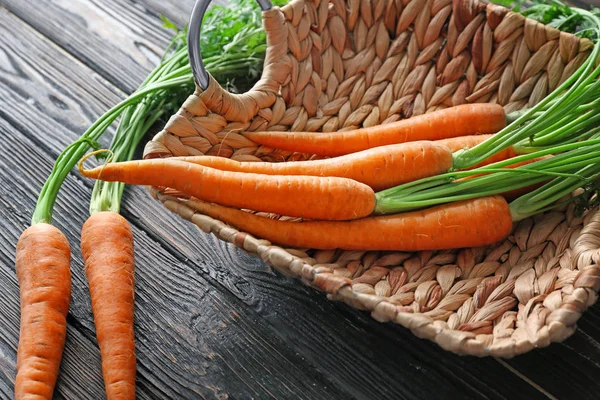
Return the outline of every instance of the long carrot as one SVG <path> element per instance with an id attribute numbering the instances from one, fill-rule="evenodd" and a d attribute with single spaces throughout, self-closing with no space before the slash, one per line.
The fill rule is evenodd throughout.
<path id="1" fill-rule="evenodd" d="M 277 132 L 273 131 L 243 132 L 245 136 L 256 143 L 270 147 L 303 153 L 330 156 L 339 156 L 379 146 L 421 140 L 436 140 L 476 134 L 488 134 L 497 132 L 506 126 L 507 122 L 506 115 L 502 106 L 494 104 L 478 103 L 460 105 L 399 121 L 387 124 L 341 132 L 322 133 L 312 132 Z"/>
<path id="2" fill-rule="evenodd" d="M 417 141 L 374 148 L 334 158 L 305 161 L 276 163 L 264 162 L 240 162 L 222 157 L 212 156 L 196 156 L 176 158 L 179 160 L 225 171 L 253 173 L 271 175 L 303 175 L 327 177 L 340 177 L 352 179 L 370 186 L 375 191 L 381 190 L 418 179 L 446 172 L 452 167 L 452 153 L 448 148 L 431 141 Z"/>
<path id="3" fill-rule="evenodd" d="M 417 141 L 383 146 L 369 149 L 337 157 L 317 160 L 284 162 L 279 163 L 267 162 L 241 162 L 223 157 L 213 156 L 198 156 L 176 157 L 171 159 L 197 164 L 224 171 L 254 173 L 270 175 L 288 175 L 333 176 L 352 179 L 370 186 L 375 191 L 383 190 L 404 183 L 446 172 L 452 168 L 452 152 L 473 147 L 493 135 L 471 135 L 435 141 Z M 510 147 L 491 157 L 479 166 L 485 165 L 514 156 L 514 148 Z"/>
<path id="4" fill-rule="evenodd" d="M 88 281 L 97 339 L 100 348 L 104 380 L 107 399 L 135 399 L 136 362 L 133 320 L 134 322 L 134 262 L 133 237 L 129 222 L 119 214 L 111 211 L 94 212 L 83 225 L 81 236 L 81 249 Z"/>
<path id="5" fill-rule="evenodd" d="M 137 366 L 134 325 L 134 285 L 135 281 L 134 244 L 132 229 L 128 221 L 119 214 L 124 185 L 120 183 L 96 181 L 90 201 L 90 216 L 82 227 L 81 236 L 81 248 L 88 282 L 97 340 L 100 348 L 103 378 L 107 399 L 134 399 L 136 395 L 136 370 Z M 169 115 L 179 108 L 182 100 L 168 91 L 164 91 L 154 95 L 151 100 L 132 105 L 124 111 L 112 141 L 110 150 L 113 155 L 112 161 L 121 161 L 130 160 L 133 156 L 137 145 L 155 122 L 164 115 Z M 178 44 L 172 53 L 164 58 L 142 85 L 141 91 L 144 87 L 165 84 L 172 81 L 172 77 L 185 70 L 187 62 L 185 48 Z"/>
<path id="6" fill-rule="evenodd" d="M 156 159 L 111 163 L 89 170 L 83 170 L 83 158 L 79 165 L 80 173 L 85 177 L 114 182 L 172 188 L 199 199 L 228 206 L 258 210 L 289 216 L 310 219 L 344 220 L 364 217 L 372 213 L 375 207 L 375 195 L 373 190 L 365 184 L 346 178 L 330 177 L 268 175 L 222 171 L 187 162 L 168 159 Z"/>
<path id="7" fill-rule="evenodd" d="M 35 223 L 25 230 L 19 238 L 16 248 L 16 273 L 20 288 L 20 306 L 21 310 L 20 327 L 20 337 L 17 355 L 17 372 L 15 384 L 15 399 L 51 399 L 59 372 L 66 336 L 67 324 L 65 319 L 69 309 L 71 296 L 70 247 L 68 241 L 59 229 L 47 223 Z"/>
<path id="8" fill-rule="evenodd" d="M 188 205 L 202 213 L 225 222 L 241 230 L 279 245 L 304 248 L 321 249 L 401 250 L 406 251 L 431 250 L 478 246 L 490 244 L 505 237 L 510 233 L 512 226 L 511 213 L 507 203 L 501 196 L 492 196 L 453 203 L 413 212 L 364 218 L 351 221 L 317 221 L 295 222 L 270 219 L 239 210 L 199 201 L 187 201 Z M 164 203 L 171 211 L 179 212 L 182 206 L 175 201 L 168 200 Z M 182 212 L 181 215 L 187 218 L 196 218 L 188 213 Z"/>

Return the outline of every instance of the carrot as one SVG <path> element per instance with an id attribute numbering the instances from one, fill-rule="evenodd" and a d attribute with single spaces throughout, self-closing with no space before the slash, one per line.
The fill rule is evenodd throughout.
<path id="1" fill-rule="evenodd" d="M 119 181 L 127 184 L 146 185 L 172 188 L 199 199 L 233 207 L 264 211 L 294 217 L 313 219 L 345 220 L 363 217 L 372 213 L 375 207 L 375 195 L 372 189 L 366 185 L 347 178 L 331 177 L 291 176 L 270 175 L 222 171 L 182 161 L 167 159 L 156 159 L 111 163 L 89 170 L 84 170 L 82 165 L 86 158 L 97 152 L 93 152 L 79 162 L 79 170 L 83 176 L 112 182 Z"/>
<path id="2" fill-rule="evenodd" d="M 59 229 L 47 223 L 36 223 L 27 228 L 19 238 L 16 248 L 16 273 L 20 288 L 20 336 L 17 355 L 17 372 L 15 384 L 15 399 L 51 399 L 59 372 L 66 336 L 66 317 L 69 309 L 71 296 L 70 247 L 68 241 Z"/>
<path id="3" fill-rule="evenodd" d="M 92 213 L 83 226 L 81 234 L 81 249 L 88 281 L 97 338 L 100 348 L 107 399 L 134 399 L 135 395 L 136 364 L 133 321 L 134 317 L 134 264 L 133 235 L 128 221 L 117 213 L 109 211 Z"/>
<path id="4" fill-rule="evenodd" d="M 327 176 L 348 178 L 366 184 L 376 191 L 385 189 L 403 183 L 446 172 L 452 167 L 452 154 L 447 147 L 439 146 L 436 142 L 424 141 L 418 141 L 374 148 L 334 158 L 315 160 L 277 163 L 263 162 L 240 162 L 222 157 L 210 156 L 194 156 L 177 158 L 177 160 L 189 162 L 225 171 L 265 174 L 270 175 L 292 175 Z"/>
<path id="5" fill-rule="evenodd" d="M 495 104 L 477 103 L 460 105 L 399 121 L 387 124 L 368 127 L 342 132 L 319 133 L 315 132 L 277 132 L 273 131 L 243 132 L 245 136 L 256 143 L 270 147 L 303 153 L 330 156 L 337 156 L 352 153 L 374 147 L 399 143 L 421 140 L 436 140 L 467 135 L 496 133 L 507 125 L 506 115 L 502 106 Z"/>
<path id="6" fill-rule="evenodd" d="M 370 186 L 374 191 L 383 190 L 404 183 L 446 172 L 452 168 L 452 152 L 463 149 L 472 147 L 491 137 L 493 135 L 473 135 L 433 141 L 424 140 L 377 147 L 337 157 L 318 160 L 284 162 L 280 163 L 264 162 L 240 162 L 223 157 L 211 156 L 200 156 L 174 157 L 175 160 L 188 162 L 223 171 L 242 172 L 272 175 L 291 175 L 334 176 L 352 179 Z M 485 165 L 512 157 L 514 153 L 511 146 L 481 164 Z"/>
<path id="7" fill-rule="evenodd" d="M 280 163 L 264 162 L 240 162 L 223 157 L 213 156 L 200 156 L 174 157 L 175 160 L 188 162 L 225 171 L 253 173 L 272 175 L 291 175 L 334 176 L 352 179 L 370 186 L 375 191 L 383 190 L 404 183 L 446 172 L 452 168 L 452 152 L 477 145 L 493 135 L 473 135 L 435 141 L 417 141 L 383 146 L 369 149 L 337 157 L 317 160 L 284 162 Z M 482 166 L 514 156 L 514 152 L 511 147 L 486 160 Z"/>
<path id="8" fill-rule="evenodd" d="M 270 219 L 239 210 L 199 201 L 187 201 L 188 205 L 204 214 L 222 221 L 262 239 L 266 239 L 278 245 L 313 249 L 378 250 L 392 250 L 413 251 L 446 249 L 487 245 L 505 237 L 510 233 L 512 226 L 511 213 L 507 203 L 501 196 L 491 196 L 442 205 L 419 211 L 381 216 L 363 218 L 350 221 L 314 221 L 296 222 Z M 174 212 L 182 211 L 179 203 L 168 199 L 164 205 Z M 196 217 L 190 213 L 181 212 L 182 216 L 192 220 Z"/>

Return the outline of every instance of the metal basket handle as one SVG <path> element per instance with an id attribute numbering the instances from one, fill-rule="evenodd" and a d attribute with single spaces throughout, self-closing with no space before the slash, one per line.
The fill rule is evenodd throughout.
<path id="1" fill-rule="evenodd" d="M 201 27 L 203 18 L 212 0 L 197 0 L 191 14 L 188 31 L 188 53 L 192 71 L 197 85 L 203 90 L 207 90 L 209 83 L 209 75 L 204 66 L 201 55 L 200 40 Z M 270 10 L 272 7 L 270 0 L 256 0 L 262 11 Z"/>

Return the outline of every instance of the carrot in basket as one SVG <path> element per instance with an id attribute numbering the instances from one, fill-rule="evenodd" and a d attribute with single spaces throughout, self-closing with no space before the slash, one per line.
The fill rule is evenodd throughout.
<path id="1" fill-rule="evenodd" d="M 135 399 L 136 363 L 134 333 L 134 262 L 133 237 L 130 225 L 120 214 L 110 211 L 94 212 L 84 223 L 81 234 L 81 249 L 88 281 L 97 340 L 100 348 L 104 380 L 107 399 Z"/>
<path id="2" fill-rule="evenodd" d="M 254 173 L 270 175 L 289 175 L 334 176 L 352 179 L 370 186 L 375 191 L 383 190 L 404 183 L 446 172 L 452 168 L 452 152 L 473 146 L 480 143 L 492 135 L 474 135 L 436 141 L 417 141 L 383 146 L 369 149 L 337 157 L 318 160 L 283 162 L 279 163 L 265 162 L 240 162 L 223 157 L 213 156 L 200 156 L 178 157 L 172 158 L 179 161 L 184 161 L 224 171 Z M 482 164 L 486 164 L 512 157 L 514 153 L 511 147 L 488 159 Z"/>
<path id="3" fill-rule="evenodd" d="M 256 215 L 243 211 L 198 201 L 187 201 L 188 205 L 204 214 L 227 223 L 240 230 L 282 246 L 318 249 L 373 250 L 392 250 L 413 251 L 446 249 L 487 245 L 503 238 L 510 233 L 512 226 L 511 212 L 505 199 L 500 196 L 491 196 L 452 203 L 414 212 L 363 218 L 350 221 L 311 221 L 299 222 L 276 220 Z M 182 208 L 176 201 L 168 200 L 163 204 L 172 211 L 177 212 Z M 195 216 L 182 212 L 182 216 L 194 220 Z"/>
<path id="4" fill-rule="evenodd" d="M 385 145 L 421 140 L 436 140 L 476 134 L 486 134 L 495 133 L 505 127 L 507 123 L 506 115 L 502 106 L 495 104 L 478 103 L 459 105 L 391 123 L 341 132 L 272 132 L 268 131 L 252 132 L 243 132 L 245 136 L 256 143 L 270 147 L 297 152 L 327 156 L 338 156 Z"/>
<path id="5" fill-rule="evenodd" d="M 448 148 L 429 141 L 418 141 L 374 148 L 343 156 L 327 159 L 276 163 L 264 162 L 240 162 L 222 157 L 210 156 L 201 156 L 181 157 L 176 159 L 225 171 L 252 173 L 271 175 L 290 175 L 327 176 L 347 178 L 366 184 L 376 191 L 392 187 L 399 184 L 446 172 L 452 167 L 452 153 Z"/>
<path id="6" fill-rule="evenodd" d="M 66 336 L 67 323 L 66 318 L 70 304 L 71 290 L 70 259 L 70 247 L 67 239 L 59 229 L 47 223 L 34 223 L 21 234 L 16 247 L 16 273 L 20 288 L 20 306 L 21 310 L 20 329 L 20 336 L 17 355 L 17 372 L 14 391 L 16 399 L 51 399 L 59 372 Z"/>
<path id="7" fill-rule="evenodd" d="M 365 184 L 346 178 L 330 177 L 268 175 L 222 171 L 183 161 L 168 159 L 154 159 L 111 163 L 89 170 L 83 170 L 84 159 L 98 152 L 92 152 L 80 161 L 79 166 L 80 173 L 86 177 L 112 182 L 116 181 L 130 184 L 172 188 L 199 199 L 233 207 L 264 211 L 288 216 L 315 219 L 343 220 L 359 218 L 371 214 L 375 207 L 375 195 L 373 190 Z"/>

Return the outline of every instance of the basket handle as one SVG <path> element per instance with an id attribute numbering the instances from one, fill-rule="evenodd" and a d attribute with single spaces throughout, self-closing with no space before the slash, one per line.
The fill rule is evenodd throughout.
<path id="1" fill-rule="evenodd" d="M 192 71 L 197 85 L 204 91 L 208 88 L 209 82 L 209 75 L 204 66 L 201 55 L 200 40 L 200 36 L 202 21 L 207 9 L 211 2 L 211 0 L 197 0 L 192 11 L 188 31 L 188 53 Z M 270 10 L 272 7 L 270 0 L 256 0 L 258 3 L 262 11 Z"/>

